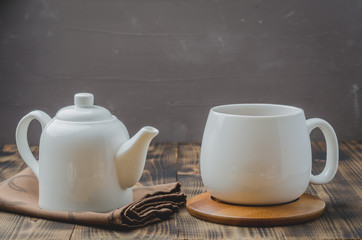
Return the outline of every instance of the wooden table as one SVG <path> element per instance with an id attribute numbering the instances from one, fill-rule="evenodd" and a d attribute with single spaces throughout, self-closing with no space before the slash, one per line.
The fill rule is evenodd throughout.
<path id="1" fill-rule="evenodd" d="M 116 231 L 92 227 L 45 220 L 3 212 L 0 212 L 0 239 L 101 239 L 138 238 L 177 239 L 230 238 L 238 239 L 261 238 L 283 239 L 288 238 L 308 238 L 319 239 L 362 238 L 362 192 L 361 188 L 362 142 L 353 141 L 340 143 L 340 165 L 336 176 L 331 183 L 324 185 L 317 185 L 309 186 L 307 192 L 320 197 L 326 202 L 326 209 L 323 215 L 315 221 L 299 225 L 268 228 L 251 228 L 223 225 L 206 222 L 190 216 L 185 208 L 168 220 L 163 222 L 127 232 Z M 182 184 L 182 190 L 190 197 L 205 191 L 200 176 L 199 165 L 200 145 L 192 143 L 162 143 L 151 145 L 143 175 L 140 182 L 145 185 L 157 184 L 178 181 Z M 1 181 L 13 175 L 25 167 L 14 145 L 2 145 L 0 149 L 0 177 Z M 325 153 L 325 143 L 313 142 L 313 172 L 320 172 L 324 165 Z M 34 146 L 31 150 L 37 155 L 38 148 Z"/>

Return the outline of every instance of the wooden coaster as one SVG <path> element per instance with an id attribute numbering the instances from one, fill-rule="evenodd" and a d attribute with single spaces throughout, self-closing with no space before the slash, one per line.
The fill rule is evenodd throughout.
<path id="1" fill-rule="evenodd" d="M 325 208 L 325 202 L 319 198 L 305 193 L 300 198 L 295 201 L 285 204 L 270 206 L 250 206 L 229 204 L 215 200 L 211 197 L 210 193 L 206 192 L 195 196 L 191 198 L 187 201 L 186 206 L 190 214 L 195 217 L 207 221 L 229 225 L 248 226 L 275 226 L 296 224 L 310 221 L 320 216 L 323 212 Z"/>

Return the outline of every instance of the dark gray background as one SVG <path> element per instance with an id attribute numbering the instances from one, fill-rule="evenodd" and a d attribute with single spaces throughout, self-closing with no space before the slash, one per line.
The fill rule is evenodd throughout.
<path id="1" fill-rule="evenodd" d="M 15 142 L 14 133 L 19 119 L 32 110 L 39 109 L 53 116 L 59 108 L 72 104 L 74 93 L 85 91 L 95 93 L 95 104 L 104 106 L 125 123 L 132 136 L 142 125 L 151 125 L 160 129 L 160 134 L 154 141 L 201 141 L 203 130 L 210 107 L 222 104 L 260 102 L 294 105 L 304 109 L 307 117 L 318 117 L 326 119 L 333 125 L 340 140 L 362 140 L 362 90 L 362 1 L 328 0 L 319 1 L 281 0 L 268 1 L 136 0 L 125 1 L 111 0 L 75 0 L 71 1 L 1 0 L 0 16 L 0 144 Z M 40 129 L 39 124 L 31 124 L 31 143 L 38 143 Z"/>

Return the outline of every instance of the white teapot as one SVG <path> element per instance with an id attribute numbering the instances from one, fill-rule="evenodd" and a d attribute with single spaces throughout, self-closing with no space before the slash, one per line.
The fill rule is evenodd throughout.
<path id="1" fill-rule="evenodd" d="M 140 179 L 144 166 L 149 144 L 159 131 L 152 127 L 144 127 L 130 139 L 128 132 L 124 124 L 103 107 L 93 105 L 94 101 L 93 95 L 89 93 L 79 93 L 74 96 L 74 105 L 63 108 L 57 112 L 56 116 L 52 119 L 44 112 L 37 110 L 31 112 L 21 119 L 16 130 L 16 141 L 19 153 L 25 162 L 35 174 L 39 181 L 39 206 L 44 209 L 59 211 L 86 211 L 105 212 L 124 206 L 132 201 L 132 187 Z M 27 138 L 27 130 L 30 123 L 34 118 L 41 123 L 42 129 L 39 148 L 39 162 L 36 161 L 29 148 Z"/>

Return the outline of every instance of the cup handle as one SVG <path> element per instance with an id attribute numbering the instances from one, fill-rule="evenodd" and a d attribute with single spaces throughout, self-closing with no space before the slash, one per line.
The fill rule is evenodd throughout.
<path id="1" fill-rule="evenodd" d="M 307 127 L 309 135 L 314 128 L 319 128 L 322 132 L 325 138 L 326 142 L 326 152 L 327 150 L 326 159 L 326 164 L 324 170 L 320 174 L 316 175 L 311 174 L 310 182 L 314 184 L 323 184 L 327 183 L 332 180 L 336 173 L 338 168 L 338 160 L 339 156 L 338 147 L 338 143 L 336 135 L 334 130 L 329 123 L 322 119 L 317 118 L 313 118 L 306 121 Z"/>
<path id="2" fill-rule="evenodd" d="M 38 179 L 39 179 L 39 164 L 36 160 L 31 151 L 29 147 L 27 137 L 27 133 L 28 127 L 31 121 L 35 119 L 39 121 L 41 124 L 43 130 L 44 128 L 51 119 L 46 113 L 38 110 L 31 112 L 22 118 L 18 124 L 16 131 L 16 142 L 18 150 L 21 156 L 25 162 L 33 172 Z"/>

